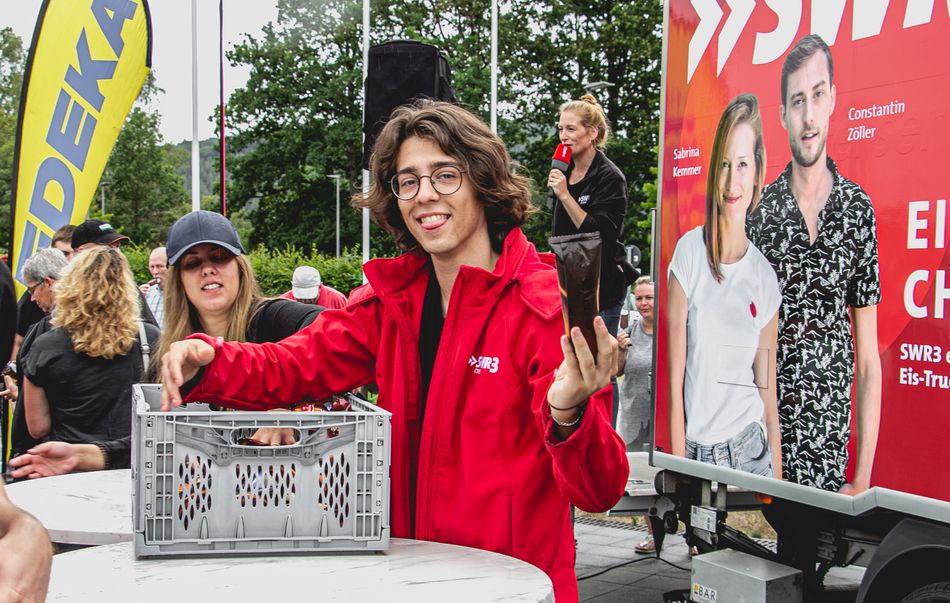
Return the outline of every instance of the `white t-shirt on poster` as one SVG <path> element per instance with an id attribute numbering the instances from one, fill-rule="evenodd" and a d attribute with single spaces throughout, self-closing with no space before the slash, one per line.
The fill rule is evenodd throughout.
<path id="1" fill-rule="evenodd" d="M 777 313 L 781 300 L 776 274 L 761 252 L 751 242 L 745 255 L 736 263 L 720 265 L 724 277 L 721 283 L 716 281 L 708 265 L 702 227 L 697 227 L 684 235 L 677 243 L 669 269 L 685 292 L 688 304 L 686 369 L 684 390 L 686 437 L 697 444 L 710 445 L 726 441 L 736 435 L 751 422 L 762 421 L 764 408 L 760 389 L 768 386 L 766 379 L 769 357 L 768 350 L 758 348 L 760 332 Z"/>

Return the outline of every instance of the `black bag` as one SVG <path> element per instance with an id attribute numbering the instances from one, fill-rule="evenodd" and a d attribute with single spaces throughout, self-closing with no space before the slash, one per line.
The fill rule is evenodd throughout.
<path id="1" fill-rule="evenodd" d="M 365 103 L 363 129 L 364 138 L 363 167 L 368 168 L 369 160 L 376 138 L 388 120 L 393 110 L 418 98 L 423 97 L 457 103 L 457 99 L 452 86 L 451 72 L 446 55 L 434 46 L 410 40 L 398 40 L 370 47 L 367 74 L 364 90 Z"/>

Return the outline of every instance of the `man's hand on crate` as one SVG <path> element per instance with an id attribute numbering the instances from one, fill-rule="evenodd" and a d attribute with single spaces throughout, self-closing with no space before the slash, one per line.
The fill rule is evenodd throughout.
<path id="1" fill-rule="evenodd" d="M 171 344 L 168 351 L 162 358 L 161 384 L 162 382 L 161 409 L 167 411 L 182 404 L 180 388 L 183 384 L 194 377 L 200 367 L 207 365 L 215 358 L 215 348 L 201 339 L 187 339 Z"/>
<path id="2" fill-rule="evenodd" d="M 289 428 L 260 428 L 250 438 L 262 446 L 270 446 L 291 445 L 297 443 L 296 430 Z"/>

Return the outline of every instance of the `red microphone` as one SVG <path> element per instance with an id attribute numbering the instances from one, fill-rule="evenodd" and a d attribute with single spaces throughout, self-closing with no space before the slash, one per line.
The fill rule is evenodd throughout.
<path id="1" fill-rule="evenodd" d="M 571 148 L 569 145 L 559 144 L 552 158 L 552 169 L 557 169 L 563 172 L 567 172 L 571 159 Z"/>
<path id="2" fill-rule="evenodd" d="M 572 151 L 570 145 L 559 144 L 556 149 L 552 159 L 551 167 L 565 173 L 568 169 L 570 164 Z M 555 197 L 553 189 L 549 188 L 547 204 L 549 210 L 553 209 Z"/>

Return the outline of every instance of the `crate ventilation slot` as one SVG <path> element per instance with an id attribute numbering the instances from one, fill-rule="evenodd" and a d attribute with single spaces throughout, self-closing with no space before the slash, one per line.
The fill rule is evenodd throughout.
<path id="1" fill-rule="evenodd" d="M 296 465 L 292 463 L 288 468 L 286 464 L 273 465 L 249 464 L 235 463 L 234 468 L 236 480 L 235 496 L 241 507 L 267 507 L 290 506 L 296 494 L 296 488 L 295 479 L 297 471 Z"/>
<path id="2" fill-rule="evenodd" d="M 200 455 L 193 458 L 186 454 L 183 461 L 178 466 L 179 485 L 178 490 L 178 506 L 177 515 L 186 531 L 195 518 L 196 514 L 204 514 L 211 510 L 212 504 L 211 488 L 212 484 L 211 459 L 202 459 Z"/>
<path id="3" fill-rule="evenodd" d="M 318 489 L 317 504 L 323 511 L 331 511 L 334 517 L 342 528 L 350 514 L 350 486 L 349 482 L 350 468 L 349 462 L 342 452 L 338 457 L 332 454 L 321 458 L 318 467 Z"/>

